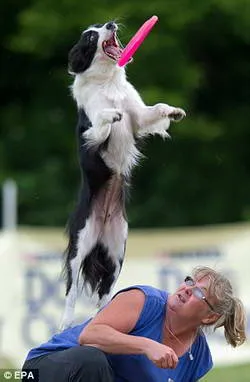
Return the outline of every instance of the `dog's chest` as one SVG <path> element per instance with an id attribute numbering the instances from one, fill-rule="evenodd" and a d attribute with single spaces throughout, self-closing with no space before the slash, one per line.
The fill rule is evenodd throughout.
<path id="1" fill-rule="evenodd" d="M 101 107 L 106 107 L 119 108 L 123 106 L 126 101 L 126 94 L 122 86 L 115 85 L 114 83 L 106 83 L 108 84 L 99 85 L 89 89 L 85 96 L 85 100 L 84 104 L 91 102 L 91 103 L 96 105 L 96 111 L 99 111 Z"/>
<path id="2" fill-rule="evenodd" d="M 103 151 L 102 156 L 108 166 L 113 169 L 117 173 L 127 175 L 129 175 L 132 168 L 136 163 L 139 156 L 139 152 L 136 147 L 135 144 L 133 129 L 131 117 L 127 108 L 126 107 L 126 98 L 124 94 L 117 92 L 115 97 L 111 92 L 107 95 L 112 109 L 118 110 L 122 116 L 120 121 L 114 122 L 111 126 L 111 130 L 109 138 L 107 147 L 105 151 Z"/>
<path id="3" fill-rule="evenodd" d="M 121 115 L 121 120 L 111 123 L 111 128 L 108 143 L 105 148 L 101 153 L 101 155 L 108 167 L 118 174 L 129 175 L 132 168 L 135 165 L 140 154 L 135 145 L 132 122 L 127 106 L 126 97 L 127 97 L 126 90 L 126 86 L 120 87 L 113 83 L 109 83 L 100 87 L 92 88 L 90 92 L 86 97 L 85 103 L 86 107 L 86 111 L 92 123 L 95 119 L 97 114 L 101 114 L 103 110 L 108 109 L 117 110 Z"/>
<path id="4" fill-rule="evenodd" d="M 108 167 L 112 169 L 115 173 L 124 175 L 129 176 L 131 170 L 137 162 L 140 154 L 135 145 L 134 139 L 133 135 L 131 131 L 128 127 L 126 121 L 128 122 L 130 119 L 123 115 L 122 120 L 113 124 L 111 130 L 106 149 L 102 151 L 101 155 Z"/>
<path id="5" fill-rule="evenodd" d="M 110 100 L 110 102 L 114 102 L 121 103 L 125 101 L 126 95 L 124 88 L 122 84 L 114 84 L 113 82 L 111 83 L 106 85 L 103 89 L 103 94 L 106 99 Z"/>

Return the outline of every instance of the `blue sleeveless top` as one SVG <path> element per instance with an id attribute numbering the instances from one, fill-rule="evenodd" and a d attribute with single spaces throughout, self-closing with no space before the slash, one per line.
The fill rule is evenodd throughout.
<path id="1" fill-rule="evenodd" d="M 213 365 L 211 354 L 205 337 L 202 332 L 196 337 L 191 350 L 194 360 L 190 360 L 188 352 L 181 356 L 176 369 L 162 369 L 155 366 L 145 355 L 128 354 L 124 355 L 114 354 L 106 354 L 114 372 L 115 378 L 115 382 L 136 382 L 140 381 L 147 382 L 193 382 L 197 381 L 209 371 Z M 129 334 L 137 336 L 143 336 L 162 343 L 162 339 L 163 327 L 165 318 L 168 293 L 150 286 L 143 286 L 137 285 L 121 290 L 120 292 L 132 289 L 139 289 L 145 293 L 145 302 L 139 318 L 134 328 Z M 27 360 L 56 351 L 64 350 L 75 346 L 79 346 L 78 339 L 80 334 L 83 329 L 91 319 L 83 323 L 72 328 L 68 328 L 62 332 L 55 335 L 47 342 L 32 350 L 28 353 Z"/>

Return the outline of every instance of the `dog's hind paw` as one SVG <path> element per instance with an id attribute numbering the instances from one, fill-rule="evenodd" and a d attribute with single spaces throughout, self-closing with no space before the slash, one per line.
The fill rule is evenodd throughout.
<path id="1" fill-rule="evenodd" d="M 168 118 L 172 121 L 177 122 L 181 121 L 186 115 L 185 111 L 183 109 L 179 108 L 174 108 L 172 112 L 168 114 Z"/>
<path id="2" fill-rule="evenodd" d="M 67 307 L 66 307 L 62 318 L 59 326 L 59 330 L 62 331 L 68 328 L 73 326 L 74 322 L 74 311 L 70 309 L 69 311 Z"/>
<path id="3" fill-rule="evenodd" d="M 59 330 L 62 331 L 63 331 L 73 326 L 74 321 L 72 320 L 67 321 L 63 320 L 60 324 L 59 326 Z"/>

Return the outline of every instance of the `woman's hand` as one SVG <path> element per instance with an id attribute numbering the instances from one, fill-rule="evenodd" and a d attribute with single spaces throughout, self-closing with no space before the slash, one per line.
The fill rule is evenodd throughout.
<path id="1" fill-rule="evenodd" d="M 149 360 L 150 360 L 157 366 L 161 368 L 176 368 L 176 367 L 178 363 L 178 358 L 176 354 L 173 349 L 167 346 L 154 341 L 150 341 L 147 345 L 146 349 L 145 354 Z"/>

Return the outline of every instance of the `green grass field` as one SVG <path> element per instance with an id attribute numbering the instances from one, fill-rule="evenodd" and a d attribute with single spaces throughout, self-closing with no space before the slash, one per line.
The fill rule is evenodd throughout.
<path id="1" fill-rule="evenodd" d="M 204 382 L 223 382 L 221 381 L 228 382 L 250 382 L 250 363 L 244 365 L 225 367 L 215 368 L 209 373 L 200 381 Z"/>
<path id="2" fill-rule="evenodd" d="M 213 369 L 210 373 L 201 380 L 201 382 L 249 382 L 250 380 L 250 363 L 243 365 L 217 368 Z M 3 377 L 1 372 L 0 381 L 1 382 L 6 382 L 7 380 Z M 14 380 L 9 380 L 10 382 L 14 382 Z"/>

